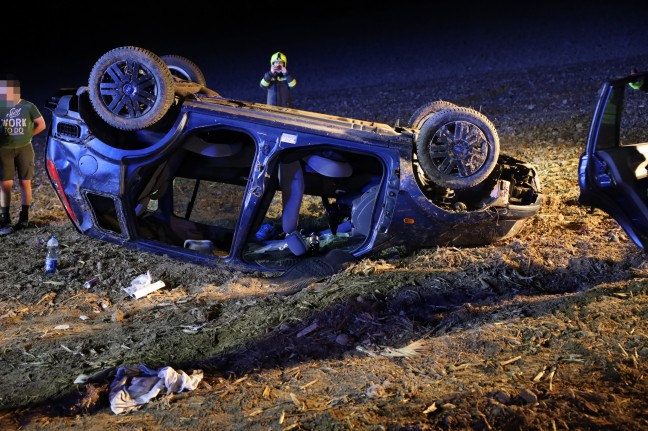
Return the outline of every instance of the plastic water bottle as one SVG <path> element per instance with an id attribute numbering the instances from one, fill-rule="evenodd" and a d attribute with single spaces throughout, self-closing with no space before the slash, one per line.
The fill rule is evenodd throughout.
<path id="1" fill-rule="evenodd" d="M 56 236 L 52 235 L 47 244 L 47 253 L 45 261 L 45 272 L 48 274 L 52 274 L 57 272 L 57 268 L 59 252 L 59 244 Z"/>

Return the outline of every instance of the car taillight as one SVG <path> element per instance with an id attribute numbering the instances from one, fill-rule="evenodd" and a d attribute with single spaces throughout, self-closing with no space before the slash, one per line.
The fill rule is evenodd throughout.
<path id="1" fill-rule="evenodd" d="M 57 135 L 63 137 L 69 137 L 77 139 L 81 137 L 81 130 L 79 125 L 62 122 L 58 122 L 57 125 Z"/>
<path id="2" fill-rule="evenodd" d="M 55 186 L 55 190 L 60 199 L 63 204 L 66 211 L 70 217 L 77 227 L 79 226 L 78 220 L 72 209 L 66 196 L 61 187 L 61 184 L 59 176 L 55 166 L 52 160 L 47 160 L 47 170 L 49 175 Z"/>

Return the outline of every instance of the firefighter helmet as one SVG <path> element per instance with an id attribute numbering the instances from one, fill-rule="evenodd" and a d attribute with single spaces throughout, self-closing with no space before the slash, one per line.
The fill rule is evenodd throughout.
<path id="1" fill-rule="evenodd" d="M 287 63 L 287 57 L 281 52 L 276 52 L 271 56 L 270 63 L 271 65 L 275 63 L 274 62 L 278 61 L 282 61 L 286 67 Z"/>

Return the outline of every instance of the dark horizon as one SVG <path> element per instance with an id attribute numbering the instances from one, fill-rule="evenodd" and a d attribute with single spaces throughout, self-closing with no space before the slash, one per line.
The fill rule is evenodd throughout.
<path id="1" fill-rule="evenodd" d="M 210 87 L 228 97 L 246 99 L 263 97 L 257 85 L 272 53 L 280 50 L 288 55 L 289 69 L 297 76 L 301 91 L 320 86 L 335 86 L 335 74 L 354 74 L 356 85 L 371 85 L 399 78 L 380 76 L 381 63 L 396 63 L 401 74 L 413 68 L 425 68 L 437 76 L 451 74 L 455 71 L 472 73 L 520 64 L 577 62 L 582 58 L 605 54 L 618 49 L 620 56 L 647 53 L 648 39 L 642 12 L 648 9 L 642 2 L 628 2 L 611 6 L 607 2 L 563 2 L 551 2 L 536 6 L 522 5 L 502 7 L 497 5 L 478 3 L 455 10 L 445 10 L 437 5 L 415 6 L 400 2 L 398 7 L 366 7 L 329 4 L 327 9 L 315 10 L 310 6 L 293 5 L 289 11 L 275 14 L 245 11 L 234 7 L 216 13 L 195 8 L 167 9 L 174 18 L 162 26 L 160 16 L 167 12 L 158 5 L 141 4 L 121 10 L 106 9 L 95 15 L 76 12 L 73 6 L 63 7 L 60 3 L 43 5 L 31 18 L 9 23 L 6 32 L 8 39 L 21 41 L 13 49 L 7 41 L 0 72 L 13 74 L 21 81 L 23 97 L 41 106 L 59 88 L 85 86 L 92 66 L 106 52 L 120 46 L 139 46 L 160 55 L 173 54 L 185 56 L 200 66 Z M 27 40 L 28 35 L 38 40 L 32 47 Z"/>

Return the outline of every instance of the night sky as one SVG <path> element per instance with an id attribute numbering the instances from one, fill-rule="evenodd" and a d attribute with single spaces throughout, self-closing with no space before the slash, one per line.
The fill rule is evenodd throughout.
<path id="1" fill-rule="evenodd" d="M 0 72 L 15 74 L 22 82 L 22 96 L 40 105 L 59 88 L 86 85 L 91 68 L 101 55 L 113 48 L 130 45 L 143 47 L 159 55 L 172 54 L 185 56 L 200 66 L 210 87 L 229 97 L 262 100 L 258 82 L 268 66 L 270 54 L 280 50 L 288 55 L 288 69 L 296 75 L 300 86 L 328 85 L 334 90 L 336 76 L 352 74 L 356 85 L 406 78 L 409 69 L 426 67 L 440 74 L 521 67 L 538 62 L 556 62 L 577 61 L 585 55 L 607 55 L 619 45 L 627 52 L 648 53 L 648 30 L 645 25 L 647 6 L 641 1 L 617 2 L 612 7 L 598 1 L 546 2 L 536 6 L 525 3 L 505 7 L 496 3 L 449 2 L 418 6 L 406 1 L 371 8 L 326 2 L 273 2 L 264 6 L 226 7 L 215 4 L 203 9 L 187 2 L 187 7 L 163 7 L 155 3 L 122 4 L 118 3 L 97 4 L 92 13 L 80 11 L 76 3 L 58 2 L 3 16 L 3 45 Z M 392 77 L 381 76 L 381 67 L 387 64 L 396 67 Z"/>

